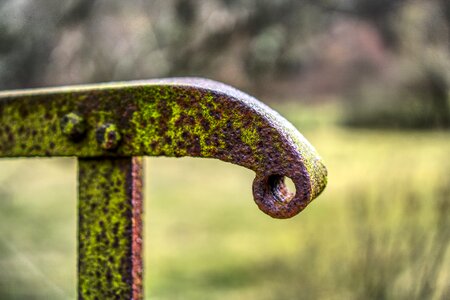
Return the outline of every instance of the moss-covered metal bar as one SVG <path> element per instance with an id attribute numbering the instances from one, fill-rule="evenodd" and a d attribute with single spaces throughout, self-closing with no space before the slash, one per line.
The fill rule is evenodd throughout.
<path id="1" fill-rule="evenodd" d="M 254 199 L 260 209 L 275 218 L 289 218 L 301 212 L 326 186 L 326 169 L 314 148 L 291 124 L 278 114 L 257 100 L 233 88 L 217 82 L 195 78 L 173 78 L 158 80 L 52 88 L 23 91 L 12 91 L 0 92 L 0 157 L 35 156 L 118 157 L 146 156 L 186 156 L 216 158 L 251 169 L 256 173 L 253 188 Z M 290 177 L 296 186 L 296 193 L 289 192 L 284 184 L 284 177 Z"/>
<path id="2" fill-rule="evenodd" d="M 79 199 L 78 206 L 79 210 L 78 235 L 78 299 L 142 299 L 142 165 L 142 159 L 138 157 L 126 157 L 124 158 L 79 158 L 78 163 L 78 187 Z"/>

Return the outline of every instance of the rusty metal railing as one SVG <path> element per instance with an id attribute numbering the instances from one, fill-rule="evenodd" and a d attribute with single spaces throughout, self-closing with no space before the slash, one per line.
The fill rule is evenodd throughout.
<path id="1" fill-rule="evenodd" d="M 215 158 L 251 169 L 257 174 L 253 182 L 254 201 L 262 211 L 275 218 L 289 218 L 303 210 L 325 188 L 327 171 L 313 147 L 287 120 L 257 100 L 227 85 L 205 79 L 191 78 L 173 78 L 169 79 L 0 92 L 0 157 L 75 156 L 78 160 L 78 299 L 142 299 L 142 179 L 143 175 L 142 156 L 186 156 Z M 294 183 L 296 191 L 291 193 L 284 184 L 284 177 L 289 177 Z"/>

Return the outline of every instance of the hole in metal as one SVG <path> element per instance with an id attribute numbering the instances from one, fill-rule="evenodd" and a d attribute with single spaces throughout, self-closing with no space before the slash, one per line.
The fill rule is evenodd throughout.
<path id="1" fill-rule="evenodd" d="M 292 200 L 296 192 L 295 184 L 293 182 L 291 178 L 280 175 L 272 175 L 268 177 L 268 183 L 270 191 L 275 199 L 280 202 L 288 202 Z"/>

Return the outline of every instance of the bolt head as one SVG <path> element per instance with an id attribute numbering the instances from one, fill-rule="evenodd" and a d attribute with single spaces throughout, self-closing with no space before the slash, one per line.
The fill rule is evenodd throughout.
<path id="1" fill-rule="evenodd" d="M 108 150 L 113 150 L 117 148 L 121 139 L 121 136 L 118 129 L 116 125 L 111 123 L 107 123 L 102 125 L 97 128 L 96 133 L 96 139 L 98 143 L 103 149 Z"/>
<path id="2" fill-rule="evenodd" d="M 62 133 L 67 136 L 73 140 L 78 140 L 82 138 L 83 137 L 86 130 L 86 124 L 83 118 L 77 114 L 73 112 L 72 112 L 63 116 L 60 121 L 60 128 Z"/>

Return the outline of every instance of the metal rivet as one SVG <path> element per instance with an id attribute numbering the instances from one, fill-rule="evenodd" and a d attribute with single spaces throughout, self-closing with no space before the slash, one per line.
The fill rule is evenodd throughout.
<path id="1" fill-rule="evenodd" d="M 121 137 L 121 136 L 116 125 L 111 123 L 107 123 L 102 125 L 97 128 L 96 133 L 96 139 L 99 144 L 103 149 L 107 150 L 111 150 L 116 149 L 120 141 Z"/>
<path id="2" fill-rule="evenodd" d="M 86 126 L 85 122 L 83 118 L 77 114 L 73 112 L 72 112 L 65 115 L 61 118 L 60 123 L 61 132 L 65 135 L 69 137 L 74 140 L 78 140 L 82 138 L 83 137 L 86 130 Z"/>

